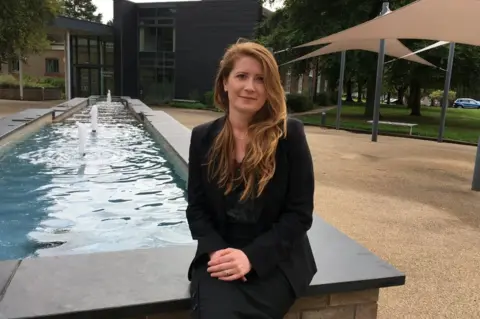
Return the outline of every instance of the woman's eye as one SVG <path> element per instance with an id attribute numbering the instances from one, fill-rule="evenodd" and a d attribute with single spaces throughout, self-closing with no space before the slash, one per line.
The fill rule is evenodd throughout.
<path id="1" fill-rule="evenodd" d="M 244 74 L 240 74 L 236 76 L 241 79 L 245 79 L 246 77 L 246 75 Z"/>

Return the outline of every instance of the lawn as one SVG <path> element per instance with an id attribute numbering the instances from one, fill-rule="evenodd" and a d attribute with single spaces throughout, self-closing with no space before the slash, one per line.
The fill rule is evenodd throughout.
<path id="1" fill-rule="evenodd" d="M 403 106 L 382 105 L 380 109 L 381 117 L 381 121 L 387 121 L 413 123 L 419 124 L 413 128 L 412 135 L 437 138 L 440 123 L 441 107 L 423 107 L 421 111 L 422 116 L 410 116 L 410 110 Z M 444 135 L 444 139 L 468 142 L 473 143 L 477 143 L 480 133 L 480 109 L 458 109 L 448 108 L 446 118 L 446 125 Z M 347 105 L 342 106 L 341 123 L 341 128 L 371 131 L 371 124 L 366 122 L 373 119 L 364 117 L 364 112 L 365 106 L 361 105 Z M 379 133 L 391 133 L 408 135 L 409 131 L 409 127 L 403 127 L 379 124 Z M 321 121 L 321 114 L 314 114 L 297 116 L 306 124 L 320 125 Z M 336 108 L 326 112 L 326 126 L 335 126 Z"/>

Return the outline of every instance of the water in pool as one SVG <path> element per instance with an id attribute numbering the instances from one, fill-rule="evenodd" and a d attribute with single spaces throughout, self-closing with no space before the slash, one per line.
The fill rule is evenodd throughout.
<path id="1" fill-rule="evenodd" d="M 0 260 L 21 258 L 25 257 L 97 252 L 144 248 L 190 243 L 191 239 L 185 217 L 186 202 L 185 185 L 167 161 L 163 151 L 144 129 L 128 113 L 122 105 L 109 105 L 98 103 L 98 127 L 96 133 L 92 132 L 87 108 L 64 123 L 49 125 L 0 156 Z M 88 131 L 85 148 L 85 156 L 80 156 L 76 121 L 84 122 Z"/>

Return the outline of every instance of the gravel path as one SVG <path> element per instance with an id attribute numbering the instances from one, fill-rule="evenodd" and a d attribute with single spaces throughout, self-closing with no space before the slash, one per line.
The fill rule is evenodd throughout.
<path id="1" fill-rule="evenodd" d="M 379 319 L 424 319 L 454 318 L 469 319 L 480 318 L 480 194 L 470 191 L 475 153 L 474 147 L 381 136 L 378 143 L 371 143 L 368 135 L 306 127 L 307 136 L 315 164 L 317 185 L 316 190 L 316 213 L 387 261 L 406 273 L 407 281 L 405 286 L 381 290 Z M 222 115 L 217 113 L 194 110 L 163 109 L 189 128 Z"/>

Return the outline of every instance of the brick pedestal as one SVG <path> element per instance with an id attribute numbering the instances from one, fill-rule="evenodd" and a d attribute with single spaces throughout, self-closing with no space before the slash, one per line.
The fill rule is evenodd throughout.
<path id="1" fill-rule="evenodd" d="M 298 299 L 284 319 L 377 319 L 377 314 L 379 289 L 372 289 L 363 291 L 314 296 L 312 297 L 306 297 Z M 189 311 L 183 311 L 185 312 L 167 313 L 135 318 L 136 319 L 189 319 Z"/>

